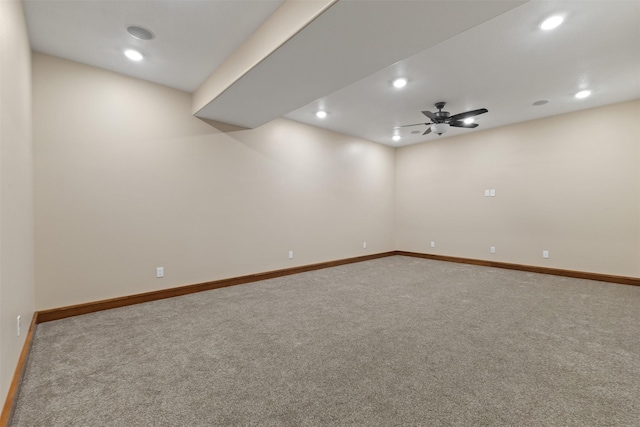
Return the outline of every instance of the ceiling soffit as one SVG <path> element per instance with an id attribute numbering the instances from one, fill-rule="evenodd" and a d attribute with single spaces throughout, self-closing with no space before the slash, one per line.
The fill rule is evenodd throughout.
<path id="1" fill-rule="evenodd" d="M 242 76 L 197 112 L 195 116 L 249 128 L 254 128 L 299 108 L 319 98 L 351 84 L 379 70 L 437 44 L 522 4 L 524 0 L 507 2 L 485 1 L 463 2 L 453 1 L 341 1 L 336 3 Z"/>

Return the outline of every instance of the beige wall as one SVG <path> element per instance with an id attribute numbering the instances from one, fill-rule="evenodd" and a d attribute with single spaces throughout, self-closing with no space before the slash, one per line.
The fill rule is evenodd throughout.
<path id="1" fill-rule="evenodd" d="M 635 101 L 395 149 L 282 119 L 253 130 L 220 131 L 190 115 L 190 94 L 45 55 L 34 54 L 34 127 L 36 186 L 36 306 L 43 309 L 293 266 L 396 249 L 630 276 L 640 276 L 640 101 Z M 155 279 L 155 267 L 165 266 L 165 279 Z M 496 189 L 497 197 L 484 197 L 484 189 Z M 542 250 L 550 251 L 550 259 L 542 259 Z M 295 250 L 294 260 L 286 258 L 289 250 Z"/>
<path id="2" fill-rule="evenodd" d="M 640 277 L 640 100 L 396 149 L 281 119 L 254 130 L 221 131 L 191 116 L 191 98 L 186 93 L 49 56 L 33 54 L 36 242 L 36 309 L 56 307 L 228 277 L 397 249 Z M 0 167 L 0 317 L 2 321 L 0 340 L 1 393 L 5 395 L 24 337 L 15 337 L 15 316 L 22 315 L 24 332 L 34 309 L 30 73 L 28 44 L 20 2 L 4 1 L 0 3 L 2 61 Z M 165 278 L 155 279 L 155 267 L 165 267 Z M 485 188 L 497 190 L 497 197 L 484 197 Z M 541 250 L 550 250 L 550 259 L 542 259 Z M 286 258 L 289 250 L 295 250 L 294 260 Z M 489 246 L 496 246 L 496 254 L 489 254 Z"/>
<path id="3" fill-rule="evenodd" d="M 627 276 L 640 277 L 640 100 L 508 126 L 401 148 L 396 154 L 396 248 L 404 250 Z M 496 189 L 496 197 L 484 197 L 484 189 Z M 550 259 L 542 259 L 542 250 L 550 251 Z M 490 246 L 496 246 L 496 254 L 490 254 Z M 429 241 L 435 241 L 436 247 L 430 248 Z"/>
<path id="4" fill-rule="evenodd" d="M 0 1 L 0 213 L 0 402 L 4 402 L 34 310 L 33 245 L 33 170 L 31 127 L 31 78 L 30 51 L 22 7 L 20 1 Z M 21 336 L 17 337 L 16 318 L 21 315 L 22 327 Z"/>
<path id="5" fill-rule="evenodd" d="M 240 130 L 224 133 L 191 115 L 191 98 L 187 93 L 46 55 L 33 54 L 36 227 L 36 308 L 44 309 L 300 265 L 393 250 L 394 149 L 374 143 L 334 133 L 281 118 L 254 130 Z M 165 278 L 155 278 L 156 266 L 164 266 Z M 294 250 L 294 259 L 288 259 L 288 250 Z"/>

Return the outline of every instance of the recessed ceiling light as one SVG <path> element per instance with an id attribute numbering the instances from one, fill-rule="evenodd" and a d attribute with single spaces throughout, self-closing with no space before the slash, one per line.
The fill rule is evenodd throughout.
<path id="1" fill-rule="evenodd" d="M 582 90 L 575 94 L 575 97 L 579 99 L 583 99 L 589 96 L 590 96 L 591 92 L 590 90 Z"/>
<path id="2" fill-rule="evenodd" d="M 550 30 L 555 28 L 559 26 L 564 21 L 564 17 L 557 15 L 549 18 L 542 22 L 540 26 L 541 29 L 546 30 Z"/>
<path id="3" fill-rule="evenodd" d="M 156 38 L 155 37 L 154 33 L 147 29 L 139 26 L 130 26 L 127 28 L 127 32 L 133 37 L 140 40 L 150 40 L 154 38 Z"/>
<path id="4" fill-rule="evenodd" d="M 470 117 L 471 118 L 467 118 L 462 121 L 466 124 L 470 124 L 474 122 L 474 118 Z"/>
<path id="5" fill-rule="evenodd" d="M 139 61 L 143 59 L 143 55 L 139 52 L 135 50 L 129 49 L 130 50 L 126 50 L 124 53 L 126 57 L 133 61 Z"/>
<path id="6" fill-rule="evenodd" d="M 328 114 L 324 111 L 317 111 L 316 114 L 317 117 L 321 119 L 325 118 L 327 115 Z"/>
<path id="7" fill-rule="evenodd" d="M 399 78 L 393 81 L 393 86 L 397 88 L 403 88 L 407 83 L 407 79 L 405 78 Z"/>
<path id="8" fill-rule="evenodd" d="M 392 140 L 397 142 L 398 141 L 402 138 L 398 135 L 394 135 L 392 138 Z"/>
<path id="9" fill-rule="evenodd" d="M 532 105 L 537 106 L 539 106 L 547 104 L 550 101 L 548 100 L 543 99 L 543 100 L 534 101 Z"/>

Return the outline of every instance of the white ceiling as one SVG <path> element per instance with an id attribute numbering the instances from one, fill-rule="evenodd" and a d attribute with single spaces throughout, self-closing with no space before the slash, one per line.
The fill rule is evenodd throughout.
<path id="1" fill-rule="evenodd" d="M 33 50 L 117 72 L 182 90 L 192 92 L 236 49 L 246 40 L 255 29 L 277 9 L 284 0 L 23 0 L 31 45 Z M 152 31 L 156 37 L 150 41 L 137 40 L 129 35 L 126 30 L 131 25 L 141 26 Z M 145 62 L 133 63 L 123 56 L 125 48 L 135 48 L 145 55 Z"/>
<path id="2" fill-rule="evenodd" d="M 437 111 L 433 104 L 439 101 L 447 102 L 446 110 L 453 114 L 486 107 L 490 112 L 476 117 L 479 127 L 473 130 L 452 128 L 441 137 L 451 136 L 628 100 L 640 98 L 640 1 L 575 1 L 531 1 L 337 91 L 333 92 L 290 113 L 286 117 L 393 146 L 400 146 L 440 138 L 433 134 L 422 136 L 426 125 L 399 129 L 402 139 L 397 143 L 392 141 L 395 126 L 427 122 L 422 110 Z M 552 31 L 542 31 L 538 26 L 545 18 L 556 14 L 565 15 L 565 22 Z M 404 76 L 410 81 L 402 90 L 396 89 L 390 84 L 396 76 Z M 593 90 L 588 99 L 575 99 L 573 94 L 583 89 Z M 317 119 L 313 113 L 323 106 L 329 114 L 324 120 Z M 532 106 L 533 102 L 544 99 L 551 101 L 544 106 Z M 410 133 L 416 130 L 422 131 L 416 135 Z"/>
<path id="3" fill-rule="evenodd" d="M 342 1 L 337 2 L 294 37 L 270 55 L 199 112 L 198 116 L 246 127 L 254 128 L 316 100 L 336 91 L 362 79 L 377 71 L 433 46 L 523 3 L 525 1 L 496 1 L 492 0 L 462 1 Z M 303 113 L 293 119 L 303 121 L 314 116 Z M 313 123 L 320 126 L 331 125 L 328 121 Z M 378 104 L 383 111 L 386 107 Z"/>
<path id="4" fill-rule="evenodd" d="M 281 115 L 299 121 L 393 146 L 399 146 L 440 138 L 436 135 L 421 136 L 426 126 L 399 129 L 402 141 L 392 142 L 395 126 L 428 121 L 419 111 L 434 110 L 433 103 L 445 100 L 451 114 L 484 107 L 490 112 L 477 117 L 478 129 L 450 129 L 443 137 L 614 103 L 640 98 L 640 0 L 585 1 L 461 1 L 341 0 L 229 87 L 197 115 L 244 126 L 256 126 Z M 283 0 L 144 0 L 134 1 L 100 0 L 87 1 L 25 0 L 25 9 L 32 46 L 35 50 L 192 92 L 277 9 Z M 153 41 L 137 41 L 125 33 L 128 25 L 138 25 L 151 29 L 157 36 Z M 547 33 L 538 28 L 541 21 L 552 14 L 564 14 L 565 24 Z M 128 46 L 138 47 L 147 57 L 140 63 L 129 62 L 121 53 Z M 404 89 L 393 89 L 392 80 L 403 75 L 410 81 Z M 590 98 L 578 100 L 572 96 L 584 87 L 593 91 Z M 313 115 L 321 107 L 329 114 L 323 121 Z M 538 108 L 531 104 L 543 98 L 551 102 Z"/>

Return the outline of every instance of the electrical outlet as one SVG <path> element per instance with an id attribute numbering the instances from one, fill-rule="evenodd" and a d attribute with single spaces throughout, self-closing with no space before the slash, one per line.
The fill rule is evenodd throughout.
<path id="1" fill-rule="evenodd" d="M 290 258 L 288 259 L 293 259 L 294 255 L 293 256 L 293 251 L 289 251 L 288 257 Z"/>
<path id="2" fill-rule="evenodd" d="M 162 267 L 157 267 L 156 276 L 157 278 L 161 278 L 164 277 L 164 268 Z"/>
<path id="3" fill-rule="evenodd" d="M 484 189 L 484 195 L 485 197 L 489 197 L 490 195 L 490 190 L 486 189 L 485 191 Z"/>
<path id="4" fill-rule="evenodd" d="M 17 336 L 19 337 L 21 334 L 21 317 L 19 314 L 17 317 Z"/>
<path id="5" fill-rule="evenodd" d="M 492 246 L 490 248 L 490 253 L 492 253 L 492 254 L 496 252 L 496 248 Z"/>
<path id="6" fill-rule="evenodd" d="M 367 242 L 363 242 L 363 248 L 366 249 L 367 247 Z"/>
<path id="7" fill-rule="evenodd" d="M 493 197 L 496 195 L 496 191 L 495 189 L 491 189 L 490 192 L 490 196 Z"/>
<path id="8" fill-rule="evenodd" d="M 430 247 L 433 248 L 435 248 L 435 241 L 431 241 L 430 243 Z"/>
<path id="9" fill-rule="evenodd" d="M 545 250 L 543 250 L 543 258 L 549 258 L 549 251 Z"/>

